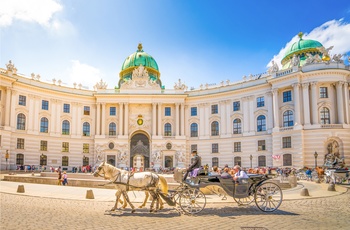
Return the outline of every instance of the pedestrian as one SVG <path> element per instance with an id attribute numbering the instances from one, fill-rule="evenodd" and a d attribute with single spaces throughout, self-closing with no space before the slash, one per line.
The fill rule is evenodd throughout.
<path id="1" fill-rule="evenodd" d="M 58 174 L 58 180 L 57 185 L 61 185 L 62 183 L 62 174 L 60 170 L 57 170 Z"/>
<path id="2" fill-rule="evenodd" d="M 63 182 L 61 183 L 65 186 L 66 185 L 68 185 L 68 179 L 67 181 L 68 175 L 67 177 L 66 171 L 64 171 L 62 176 Z"/>

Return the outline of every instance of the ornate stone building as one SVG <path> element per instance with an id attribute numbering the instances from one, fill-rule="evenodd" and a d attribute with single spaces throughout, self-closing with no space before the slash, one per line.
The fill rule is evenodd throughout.
<path id="1" fill-rule="evenodd" d="M 72 166 L 93 165 L 102 159 L 118 167 L 134 167 L 141 168 L 186 166 L 190 160 L 190 151 L 197 149 L 202 158 L 202 164 L 221 166 L 239 164 L 245 167 L 297 167 L 321 165 L 329 154 L 342 158 L 349 164 L 350 158 L 349 66 L 345 65 L 340 55 L 330 56 L 328 52 L 332 47 L 326 49 L 319 42 L 312 40 L 304 40 L 300 35 L 300 40 L 291 46 L 282 61 L 282 70 L 274 63 L 267 73 L 245 77 L 239 82 L 222 82 L 218 85 L 201 85 L 199 89 L 189 89 L 179 80 L 172 89 L 166 89 L 162 86 L 159 69 L 156 61 L 139 46 L 137 51 L 126 58 L 122 66 L 117 88 L 109 88 L 102 80 L 95 85 L 94 90 L 87 90 L 76 84 L 71 87 L 62 86 L 60 81 L 42 82 L 39 75 L 33 74 L 29 77 L 19 74 L 11 60 L 0 73 L 0 127 L 1 169 L 8 167 L 15 169 L 17 165 L 34 165 L 61 166 L 69 170 Z"/>

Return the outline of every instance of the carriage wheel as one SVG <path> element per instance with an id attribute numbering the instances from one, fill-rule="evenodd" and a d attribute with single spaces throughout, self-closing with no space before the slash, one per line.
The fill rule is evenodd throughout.
<path id="1" fill-rule="evenodd" d="M 250 196 L 242 198 L 233 198 L 238 204 L 239 205 L 247 205 L 251 204 L 254 200 L 254 195 L 250 195 Z"/>
<path id="2" fill-rule="evenodd" d="M 183 191 L 180 195 L 179 203 L 181 208 L 185 213 L 190 214 L 195 214 L 201 212 L 204 208 L 206 204 L 206 198 L 203 192 L 196 188 L 188 188 Z"/>
<path id="3" fill-rule="evenodd" d="M 283 196 L 281 188 L 277 185 L 271 182 L 267 182 L 260 185 L 256 188 L 255 195 L 255 202 L 258 208 L 263 211 L 266 212 L 272 212 L 278 209 L 278 208 L 282 202 Z"/>

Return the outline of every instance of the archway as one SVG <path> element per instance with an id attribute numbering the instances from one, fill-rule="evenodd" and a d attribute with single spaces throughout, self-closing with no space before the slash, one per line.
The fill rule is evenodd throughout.
<path id="1" fill-rule="evenodd" d="M 150 156 L 149 139 L 145 134 L 141 133 L 137 133 L 131 138 L 130 145 L 130 167 L 136 167 L 133 165 L 135 165 L 139 166 L 137 170 L 143 170 L 150 167 Z M 134 160 L 139 159 L 140 159 L 140 156 L 143 160 L 141 165 L 138 161 L 134 163 Z M 135 156 L 139 156 L 136 159 Z"/>

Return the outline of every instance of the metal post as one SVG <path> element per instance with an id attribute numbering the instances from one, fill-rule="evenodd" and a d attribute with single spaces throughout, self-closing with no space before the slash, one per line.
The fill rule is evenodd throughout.
<path id="1" fill-rule="evenodd" d="M 315 151 L 314 155 L 315 159 L 315 169 L 317 166 L 317 159 L 318 155 L 316 151 Z"/>
<path id="2" fill-rule="evenodd" d="M 251 154 L 250 156 L 250 168 L 252 168 L 252 160 L 253 156 Z"/>

